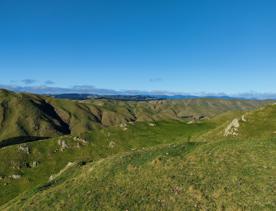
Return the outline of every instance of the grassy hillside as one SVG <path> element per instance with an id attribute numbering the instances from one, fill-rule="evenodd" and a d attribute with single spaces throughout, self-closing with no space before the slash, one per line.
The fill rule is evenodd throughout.
<path id="1" fill-rule="evenodd" d="M 275 104 L 260 108 L 255 111 L 247 112 L 244 116 L 244 121 L 241 120 L 241 124 L 238 132 L 239 136 L 246 138 L 255 137 L 261 138 L 274 137 L 276 136 L 276 106 Z"/>
<path id="2" fill-rule="evenodd" d="M 233 112 L 228 112 L 213 118 L 210 122 L 216 123 L 219 126 L 205 134 L 201 137 L 207 140 L 211 139 L 232 138 L 248 139 L 255 138 L 262 138 L 260 139 L 276 137 L 276 104 L 271 104 L 266 106 L 265 106 L 252 111 L 243 112 L 239 111 Z"/>
<path id="3" fill-rule="evenodd" d="M 107 100 L 93 100 L 77 101 L 56 99 L 48 97 L 29 94 L 18 94 L 4 90 L 0 90 L 0 146 L 4 146 L 12 144 L 69 134 L 76 135 L 102 127 L 118 125 L 133 122 L 170 120 L 189 121 L 202 118 L 209 118 L 227 111 L 240 110 L 249 110 L 257 108 L 269 102 L 263 101 L 237 100 L 207 99 L 167 100 L 139 102 L 134 102 Z"/>
<path id="4" fill-rule="evenodd" d="M 146 210 L 276 210 L 275 193 L 276 153 L 276 105 L 268 101 L 255 101 L 208 99 L 170 100 L 139 102 L 126 101 L 98 100 L 72 101 L 28 94 L 17 94 L 1 89 L 0 97 L 0 210 Z"/>
<path id="5" fill-rule="evenodd" d="M 23 194 L 1 207 L 2 210 L 53 210 L 176 210 L 275 210 L 276 206 L 275 196 L 276 152 L 276 139 L 268 140 L 241 140 L 224 141 L 206 144 L 189 143 L 183 144 L 173 144 L 154 147 L 116 155 L 84 165 L 80 163 L 71 163 L 51 181 L 28 192 Z"/>
<path id="6" fill-rule="evenodd" d="M 30 139 L 36 138 L 51 137 L 56 135 L 69 134 L 70 132 L 68 125 L 59 117 L 52 106 L 46 102 L 44 98 L 35 95 L 21 94 L 17 94 L 4 90 L 0 90 L 0 136 L 1 144 L 5 143 L 11 143 L 20 141 L 24 141 L 24 137 L 28 137 Z"/>
<path id="7" fill-rule="evenodd" d="M 170 122 L 140 123 L 123 125 L 123 127 L 112 127 L 99 129 L 92 132 L 85 133 L 82 137 L 68 136 L 63 136 L 43 141 L 32 142 L 25 144 L 11 146 L 0 149 L 0 204 L 6 202 L 22 192 L 30 189 L 42 183 L 47 182 L 50 176 L 55 174 L 61 170 L 68 162 L 94 161 L 118 153 L 150 147 L 160 144 L 164 144 L 176 142 L 186 142 L 196 137 L 216 126 L 205 122 L 192 124 L 188 124 L 176 121 Z M 12 178 L 16 175 L 18 178 Z"/>

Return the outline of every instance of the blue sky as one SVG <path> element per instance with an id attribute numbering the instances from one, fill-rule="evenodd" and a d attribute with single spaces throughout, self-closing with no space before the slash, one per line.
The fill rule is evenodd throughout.
<path id="1" fill-rule="evenodd" d="M 61 87 L 71 87 L 77 85 L 90 85 L 101 88 L 121 90 L 165 90 L 177 92 L 213 92 L 238 93 L 251 91 L 262 92 L 276 92 L 275 80 L 276 76 L 276 0 L 191 0 L 187 1 L 167 0 L 99 0 L 95 1 L 73 0 L 49 0 L 45 1 L 29 0 L 0 0 L 0 84 L 37 86 L 42 85 Z"/>

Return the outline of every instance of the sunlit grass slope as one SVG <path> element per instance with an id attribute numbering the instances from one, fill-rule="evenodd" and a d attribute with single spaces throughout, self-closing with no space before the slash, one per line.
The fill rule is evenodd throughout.
<path id="1" fill-rule="evenodd" d="M 211 120 L 210 122 L 216 123 L 219 126 L 215 128 L 204 134 L 203 134 L 202 138 L 208 140 L 212 139 L 216 139 L 227 138 L 225 139 L 234 138 L 246 139 L 257 138 L 262 138 L 260 139 L 276 137 L 276 104 L 272 104 L 257 109 L 252 111 L 242 112 L 241 111 L 229 112 L 219 115 Z M 228 129 L 231 133 L 225 133 Z M 236 125 L 233 125 L 233 122 L 236 122 Z"/>
<path id="2" fill-rule="evenodd" d="M 27 210 L 132 210 L 275 210 L 276 206 L 275 196 L 276 154 L 276 139 L 264 140 L 253 140 L 237 140 L 208 143 L 190 143 L 165 145 L 119 154 L 84 165 L 76 163 L 66 167 L 65 171 L 52 181 L 23 194 L 1 207 L 4 210 L 14 210 L 18 209 Z"/>
<path id="3" fill-rule="evenodd" d="M 0 149 L 0 203 L 4 203 L 23 191 L 25 191 L 41 183 L 47 182 L 50 176 L 60 171 L 68 162 L 81 161 L 91 161 L 106 157 L 120 152 L 131 151 L 160 144 L 164 144 L 176 142 L 185 142 L 198 136 L 215 126 L 206 122 L 191 124 L 175 121 L 169 122 L 141 123 L 123 125 L 125 127 L 116 127 L 104 128 L 87 133 L 79 138 L 71 136 L 65 136 L 42 141 L 32 142 L 26 144 L 16 145 Z M 20 179 L 14 179 L 10 177 L 13 175 L 20 175 Z"/>

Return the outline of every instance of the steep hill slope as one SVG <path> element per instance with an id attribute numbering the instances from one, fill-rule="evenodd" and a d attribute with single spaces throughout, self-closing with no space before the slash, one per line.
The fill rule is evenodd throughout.
<path id="1" fill-rule="evenodd" d="M 1 210 L 53 210 L 176 210 L 275 210 L 276 206 L 275 196 L 276 152 L 276 140 L 256 140 L 232 141 L 224 141 L 207 144 L 201 144 L 191 143 L 160 146 L 113 156 L 85 165 L 78 163 L 70 163 L 48 183 L 18 197 L 1 207 Z"/>
<path id="2" fill-rule="evenodd" d="M 51 137 L 55 135 L 69 134 L 70 132 L 69 126 L 63 121 L 55 111 L 55 109 L 41 97 L 36 95 L 21 94 L 17 94 L 4 90 L 0 90 L 0 140 L 1 140 L 0 144 L 6 144 L 20 142 L 26 139 L 38 139 L 46 137 Z"/>

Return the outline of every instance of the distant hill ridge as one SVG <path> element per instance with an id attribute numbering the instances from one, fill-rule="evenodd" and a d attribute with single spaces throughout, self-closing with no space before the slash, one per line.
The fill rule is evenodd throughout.
<path id="1" fill-rule="evenodd" d="M 181 99 L 196 99 L 201 98 L 222 99 L 244 99 L 242 98 L 238 98 L 226 96 L 211 96 L 213 95 L 201 97 L 194 95 L 106 95 L 90 94 L 72 93 L 69 93 L 65 94 L 58 94 L 48 95 L 55 98 L 66 99 L 76 100 L 97 99 L 108 99 L 113 100 L 134 101 L 140 101 L 157 100 L 161 100 L 176 99 L 180 100 Z"/>
<path id="2" fill-rule="evenodd" d="M 144 121 L 174 120 L 189 121 L 199 117 L 210 117 L 231 110 L 249 110 L 257 108 L 269 102 L 267 101 L 244 100 L 206 99 L 165 100 L 129 101 L 123 101 L 103 99 L 74 100 L 60 99 L 39 95 L 23 93 L 17 93 L 2 89 L 0 89 L 0 145 L 7 145 L 27 140 L 40 139 L 67 134 L 79 135 L 84 132 L 100 127 L 117 125 L 129 122 Z"/>

